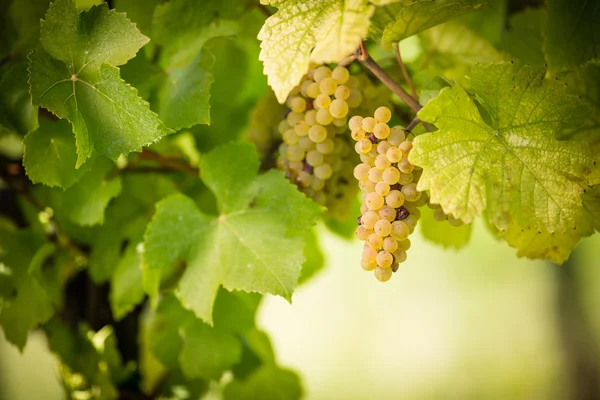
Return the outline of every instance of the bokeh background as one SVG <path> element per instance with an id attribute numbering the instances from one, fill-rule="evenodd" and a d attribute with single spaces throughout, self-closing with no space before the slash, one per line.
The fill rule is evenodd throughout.
<path id="1" fill-rule="evenodd" d="M 295 293 L 291 305 L 281 298 L 267 297 L 259 310 L 258 323 L 270 334 L 280 362 L 295 369 L 303 377 L 306 399 L 591 399 L 600 397 L 600 359 L 598 351 L 600 336 L 600 235 L 582 241 L 569 262 L 563 266 L 517 258 L 513 249 L 492 237 L 482 225 L 476 223 L 469 246 L 461 251 L 445 250 L 426 241 L 417 231 L 407 261 L 388 283 L 382 284 L 359 267 L 361 244 L 334 236 L 323 227 L 318 228 L 326 258 L 326 268 Z M 4 400 L 64 399 L 56 363 L 48 351 L 42 334 L 33 333 L 23 354 L 0 338 L 0 398 Z"/>

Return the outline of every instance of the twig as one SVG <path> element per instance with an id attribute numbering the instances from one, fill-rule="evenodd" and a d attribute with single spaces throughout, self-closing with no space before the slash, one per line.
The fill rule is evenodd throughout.
<path id="1" fill-rule="evenodd" d="M 415 86 L 410 77 L 401 56 L 399 45 L 399 43 L 394 43 L 394 49 L 397 61 L 400 67 L 403 74 L 405 80 L 411 90 L 412 96 L 416 101 L 418 101 L 418 97 Z"/>
<path id="2" fill-rule="evenodd" d="M 175 171 L 182 172 L 192 175 L 195 177 L 199 177 L 199 169 L 190 165 L 186 162 L 180 159 L 175 159 L 169 156 L 164 156 L 160 154 L 144 148 L 140 154 L 139 152 L 139 157 L 144 159 L 151 160 L 156 162 L 165 170 Z"/>
<path id="3" fill-rule="evenodd" d="M 256 8 L 261 12 L 268 18 L 272 15 L 271 13 L 265 5 L 259 3 L 255 3 Z"/>
<path id="4" fill-rule="evenodd" d="M 356 56 L 360 63 L 367 68 L 384 84 L 394 93 L 416 113 L 422 108 L 420 104 L 388 75 L 372 58 L 370 58 L 363 41 L 360 46 L 356 53 Z"/>
<path id="5" fill-rule="evenodd" d="M 338 66 L 343 67 L 344 67 L 350 64 L 356 60 L 356 54 L 352 54 L 344 59 L 338 63 Z"/>
<path id="6" fill-rule="evenodd" d="M 415 117 L 409 124 L 406 128 L 406 131 L 412 132 L 412 128 L 413 130 L 420 122 L 428 133 L 432 131 L 430 125 L 427 123 L 421 120 L 417 117 Z"/>

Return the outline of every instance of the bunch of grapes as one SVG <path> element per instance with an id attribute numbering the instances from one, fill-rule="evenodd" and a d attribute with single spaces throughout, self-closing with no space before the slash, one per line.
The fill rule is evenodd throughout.
<path id="1" fill-rule="evenodd" d="M 284 120 L 279 123 L 278 129 L 283 139 L 279 149 L 278 167 L 286 172 L 287 177 L 296 184 L 308 196 L 319 203 L 327 206 L 329 215 L 343 219 L 348 209 L 347 205 L 355 195 L 356 188 L 352 183 L 352 168 L 356 161 L 356 156 L 353 152 L 351 142 L 347 134 L 347 116 L 350 110 L 359 107 L 363 100 L 363 93 L 359 88 L 361 81 L 350 74 L 347 68 L 338 66 L 333 70 L 326 66 L 321 66 L 311 69 L 298 86 L 291 93 L 287 101 L 289 112 Z"/>
<path id="2" fill-rule="evenodd" d="M 244 136 L 247 141 L 254 144 L 263 162 L 281 142 L 281 137 L 277 129 L 277 125 L 285 115 L 286 108 L 278 102 L 273 92 L 269 91 L 266 95 L 259 100 L 250 113 L 248 126 L 244 132 Z"/>
<path id="3" fill-rule="evenodd" d="M 368 271 L 373 271 L 378 280 L 384 282 L 390 279 L 392 274 L 407 257 L 406 252 L 410 246 L 409 236 L 414 230 L 420 215 L 418 208 L 427 202 L 427 196 L 417 190 L 417 183 L 422 171 L 417 169 L 408 161 L 408 156 L 413 146 L 412 140 L 407 139 L 404 128 L 397 126 L 390 128 L 387 123 L 391 120 L 391 111 L 386 107 L 378 107 L 374 113 L 374 117 L 353 116 L 349 121 L 351 136 L 356 142 L 355 148 L 362 162 L 355 167 L 353 173 L 362 191 L 361 215 L 358 219 L 359 226 L 356 230 L 356 236 L 365 242 L 361 266 Z"/>

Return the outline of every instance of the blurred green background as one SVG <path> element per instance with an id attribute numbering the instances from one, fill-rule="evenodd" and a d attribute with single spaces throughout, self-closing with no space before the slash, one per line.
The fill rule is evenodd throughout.
<path id="1" fill-rule="evenodd" d="M 557 266 L 546 262 L 518 259 L 511 248 L 491 236 L 481 224 L 476 224 L 470 245 L 462 251 L 447 251 L 426 241 L 416 232 L 408 260 L 388 283 L 382 284 L 359 267 L 361 245 L 356 241 L 345 241 L 320 228 L 321 244 L 326 254 L 326 268 L 296 292 L 291 305 L 281 298 L 268 297 L 261 307 L 258 323 L 271 335 L 280 363 L 298 370 L 304 381 L 306 399 L 590 399 L 600 397 L 600 361 L 597 345 L 600 339 L 600 235 L 583 241 L 568 264 Z M 23 355 L 0 338 L 0 398 L 4 400 L 64 399 L 56 363 L 48 353 L 42 334 L 33 333 Z"/>

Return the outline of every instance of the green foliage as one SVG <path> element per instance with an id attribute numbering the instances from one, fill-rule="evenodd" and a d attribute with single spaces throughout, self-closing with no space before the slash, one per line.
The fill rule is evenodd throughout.
<path id="1" fill-rule="evenodd" d="M 298 375 L 279 365 L 268 336 L 256 327 L 255 319 L 264 293 L 279 295 L 290 301 L 297 285 L 308 282 L 323 268 L 325 256 L 315 224 L 325 216 L 323 227 L 351 241 L 361 207 L 357 198 L 344 220 L 331 220 L 275 167 L 276 145 L 281 139 L 278 123 L 288 114 L 287 97 L 313 64 L 347 62 L 366 99 L 360 107 L 371 111 L 381 105 L 393 105 L 391 125 L 408 126 L 416 115 L 384 86 L 361 87 L 383 72 L 412 93 L 390 44 L 409 38 L 401 47 L 404 64 L 415 85 L 423 124 L 415 127 L 410 161 L 423 168 L 417 186 L 447 213 L 468 223 L 458 227 L 435 220 L 430 210 L 423 207 L 420 229 L 425 239 L 455 250 L 467 246 L 473 221 L 481 215 L 492 233 L 514 247 L 519 256 L 564 262 L 580 239 L 600 230 L 600 67 L 598 56 L 598 2 L 555 0 L 513 14 L 504 0 L 344 0 L 258 0 L 140 0 L 12 0 L 0 2 L 0 240 L 0 324 L 8 340 L 23 350 L 28 332 L 41 326 L 60 362 L 60 370 L 68 398 L 112 399 L 133 397 L 198 398 L 215 388 L 226 399 L 298 399 L 304 392 Z M 374 64 L 347 59 L 364 43 Z"/>

